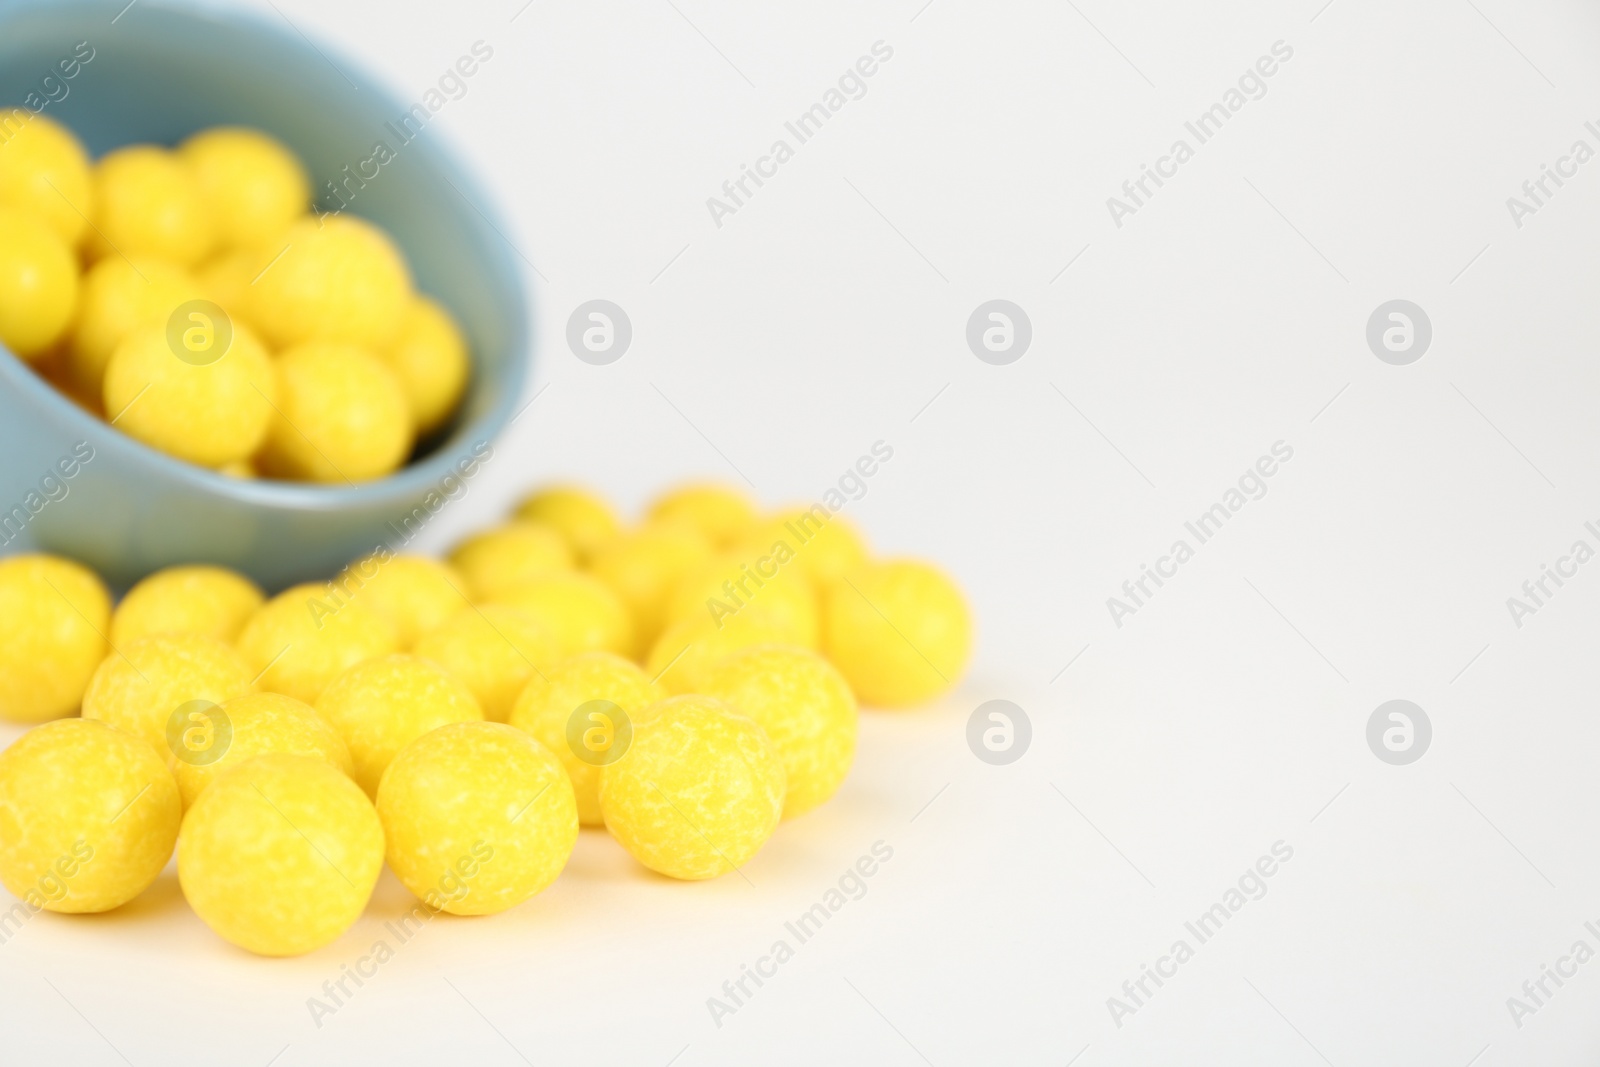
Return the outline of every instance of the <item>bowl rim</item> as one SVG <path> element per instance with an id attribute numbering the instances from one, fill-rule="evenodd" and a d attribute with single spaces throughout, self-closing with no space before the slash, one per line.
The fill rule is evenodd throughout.
<path id="1" fill-rule="evenodd" d="M 514 280 L 517 296 L 508 362 L 485 409 L 472 423 L 457 426 L 429 455 L 382 478 L 343 485 L 232 477 L 156 450 L 81 408 L 5 345 L 0 343 L 0 388 L 17 391 L 23 402 L 36 405 L 71 436 L 104 447 L 124 461 L 153 475 L 242 504 L 306 512 L 340 510 L 417 497 L 457 471 L 465 453 L 479 444 L 489 444 L 514 420 L 511 413 L 526 386 L 532 354 L 531 322 L 533 309 L 526 272 L 506 247 L 505 226 L 499 207 L 442 134 L 429 147 L 442 171 L 497 238 L 491 272 Z M 304 36 L 290 23 L 288 29 L 255 10 L 236 8 L 208 0 L 141 0 L 140 6 L 198 20 L 229 24 L 275 38 L 283 46 L 320 53 L 386 108 L 398 112 L 403 104 L 386 85 L 341 49 Z M 0 29 L 14 17 L 42 9 L 55 16 L 105 8 L 94 0 L 12 0 L 0 8 Z M 472 374 L 482 374 L 482 363 L 473 357 Z"/>

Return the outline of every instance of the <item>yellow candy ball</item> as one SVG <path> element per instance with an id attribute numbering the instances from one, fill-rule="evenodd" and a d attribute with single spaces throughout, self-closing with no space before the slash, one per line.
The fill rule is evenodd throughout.
<path id="1" fill-rule="evenodd" d="M 130 260 L 115 256 L 97 262 L 83 276 L 76 320 L 68 343 L 71 377 L 77 388 L 99 399 L 105 368 L 114 350 L 131 330 L 148 322 L 165 325 L 178 306 L 205 296 L 197 282 L 183 269 L 167 261 L 135 256 Z"/>
<path id="2" fill-rule="evenodd" d="M 105 635 L 110 615 L 110 596 L 98 576 L 72 561 L 41 554 L 22 554 L 0 559 L 0 719 L 31 724 L 75 713 L 91 678 L 107 651 Z"/>
<path id="3" fill-rule="evenodd" d="M 379 353 L 396 375 L 407 398 L 412 416 L 420 434 L 426 434 L 442 426 L 455 411 L 465 390 L 470 369 L 466 341 L 457 323 L 447 310 L 431 298 L 419 295 L 411 299 L 402 316 L 400 327 L 391 345 Z"/>
<path id="4" fill-rule="evenodd" d="M 413 648 L 414 655 L 436 662 L 469 689 L 490 721 L 504 722 L 515 699 L 530 678 L 545 670 L 561 657 L 554 637 L 533 619 L 515 608 L 493 604 L 463 609 L 442 627 L 424 636 Z"/>
<path id="5" fill-rule="evenodd" d="M 66 241 L 45 223 L 14 208 L 0 207 L 0 343 L 25 360 L 38 361 L 64 337 L 76 310 L 79 292 L 79 280 L 75 256 Z"/>
<path id="6" fill-rule="evenodd" d="M 668 609 L 676 587 L 690 571 L 710 559 L 712 550 L 701 534 L 680 524 L 652 524 L 614 538 L 598 551 L 590 562 L 590 572 L 607 585 L 629 606 L 635 620 L 636 638 L 640 647 L 650 647 L 668 621 Z"/>
<path id="7" fill-rule="evenodd" d="M 195 635 L 168 635 L 143 638 L 112 652 L 95 671 L 82 701 L 83 717 L 106 722 L 141 738 L 164 756 L 171 754 L 169 724 L 187 714 L 197 702 L 205 706 L 220 704 L 252 690 L 252 674 L 238 653 L 215 638 Z"/>
<path id="8" fill-rule="evenodd" d="M 782 816 L 786 785 L 782 757 L 759 725 L 716 700 L 702 696 L 678 696 L 646 708 L 634 722 L 630 747 L 620 758 L 602 770 L 599 801 L 608 830 L 644 866 L 671 877 L 692 880 L 709 879 L 739 868 L 751 859 L 771 835 Z"/>
<path id="9" fill-rule="evenodd" d="M 245 295 L 256 273 L 254 256 L 252 252 L 235 250 L 215 256 L 196 268 L 193 273 L 196 284 L 205 293 L 206 298 L 221 306 L 233 322 L 249 325 L 245 312 Z"/>
<path id="10" fill-rule="evenodd" d="M 472 536 L 456 546 L 450 554 L 450 561 L 466 578 L 473 598 L 480 601 L 494 599 L 497 593 L 515 588 L 555 572 L 571 571 L 573 564 L 572 554 L 566 543 L 556 531 L 542 524 L 525 520 L 514 520 L 497 527 Z"/>
<path id="11" fill-rule="evenodd" d="M 300 955 L 332 942 L 351 926 L 366 907 L 384 860 L 383 830 L 370 800 L 353 781 L 324 761 L 304 756 L 269 755 L 253 758 L 211 784 L 183 817 L 177 869 L 182 892 L 197 914 L 219 937 L 255 953 L 268 956 Z"/>
<path id="12" fill-rule="evenodd" d="M 136 328 L 117 346 L 106 368 L 103 389 L 105 408 L 124 432 L 155 449 L 199 465 L 214 468 L 249 458 L 263 442 L 275 413 L 278 374 L 261 342 L 243 324 L 231 324 L 231 339 L 225 339 L 209 313 L 199 312 L 209 332 L 192 344 L 180 340 L 175 347 L 167 325 L 154 323 Z"/>
<path id="13" fill-rule="evenodd" d="M 729 552 L 691 571 L 679 582 L 667 614 L 674 621 L 698 616 L 715 621 L 746 614 L 763 616 L 789 634 L 789 642 L 813 649 L 820 647 L 820 609 L 816 590 L 802 566 L 791 560 L 787 567 L 767 555 L 746 558 Z"/>
<path id="14" fill-rule="evenodd" d="M 151 145 L 130 145 L 109 152 L 95 164 L 92 174 L 93 225 L 86 241 L 91 259 L 146 255 L 160 257 L 183 266 L 194 265 L 210 252 L 216 242 L 216 224 L 194 176 L 171 151 Z"/>
<path id="15" fill-rule="evenodd" d="M 669 695 L 632 662 L 607 652 L 588 652 L 563 660 L 541 676 L 532 678 L 516 699 L 508 718 L 509 725 L 527 732 L 558 757 L 572 783 L 581 824 L 600 826 L 604 821 L 599 802 L 599 785 L 602 767 L 623 755 L 631 742 L 632 723 L 641 711 Z"/>
<path id="16" fill-rule="evenodd" d="M 354 767 L 350 750 L 334 726 L 309 705 L 291 697 L 270 693 L 249 693 L 221 703 L 196 707 L 188 712 L 181 729 L 170 732 L 167 742 L 175 757 L 173 769 L 186 809 L 219 777 L 255 757 L 272 754 L 285 754 L 319 759 L 353 777 Z"/>
<path id="17" fill-rule="evenodd" d="M 236 645 L 251 670 L 259 675 L 258 688 L 291 696 L 313 705 L 329 683 L 357 663 L 396 652 L 396 636 L 384 619 L 358 600 L 344 598 L 328 584 L 308 583 L 292 587 L 271 599 L 245 623 Z"/>
<path id="18" fill-rule="evenodd" d="M 608 503 L 598 495 L 576 486 L 553 486 L 533 493 L 521 502 L 515 512 L 517 518 L 543 523 L 557 530 L 567 542 L 577 560 L 585 565 L 603 544 L 613 538 L 620 530 L 619 521 Z"/>
<path id="19" fill-rule="evenodd" d="M 632 656 L 635 646 L 632 618 L 625 604 L 608 586 L 587 574 L 571 572 L 550 575 L 495 593 L 494 602 L 518 608 L 544 626 L 556 640 L 562 656 L 597 650 Z"/>
<path id="20" fill-rule="evenodd" d="M 863 536 L 843 515 L 831 514 L 819 503 L 808 509 L 794 508 L 779 513 L 758 526 L 746 539 L 743 555 L 752 556 L 768 555 L 785 566 L 799 565 L 813 580 L 819 589 L 824 589 L 838 579 L 848 569 L 866 560 L 868 551 Z"/>
<path id="21" fill-rule="evenodd" d="M 98 722 L 71 718 L 37 727 L 0 754 L 0 882 L 32 909 L 68 913 L 103 912 L 133 899 L 156 878 L 170 857 L 179 831 L 181 810 L 177 786 L 160 756 L 138 737 Z"/>
<path id="22" fill-rule="evenodd" d="M 755 612 L 747 612 L 721 620 L 720 624 L 699 613 L 674 623 L 665 630 L 652 648 L 645 665 L 646 672 L 675 694 L 702 692 L 712 669 L 733 653 L 759 645 L 797 643 L 793 631 L 772 619 Z"/>
<path id="23" fill-rule="evenodd" d="M 763 728 L 782 756 L 788 785 L 784 809 L 785 819 L 813 809 L 833 795 L 843 782 L 853 762 L 856 746 L 858 715 L 855 699 L 842 674 L 815 653 L 794 646 L 755 646 L 724 659 L 708 675 L 702 691 L 755 720 Z"/>
<path id="24" fill-rule="evenodd" d="M 135 584 L 112 612 L 109 637 L 112 644 L 120 648 L 143 637 L 167 634 L 185 634 L 207 636 L 232 644 L 246 620 L 262 606 L 265 597 L 253 582 L 228 568 L 205 565 L 180 565 L 157 571 Z"/>
<path id="25" fill-rule="evenodd" d="M 414 438 L 406 400 L 391 370 L 364 350 L 345 344 L 312 342 L 284 350 L 276 360 L 279 382 L 277 405 L 260 458 L 262 469 L 270 475 L 322 482 L 355 482 L 378 478 L 393 472 L 407 459 Z"/>
<path id="26" fill-rule="evenodd" d="M 23 211 L 43 221 L 70 246 L 76 247 L 84 234 L 93 211 L 90 162 L 79 140 L 66 128 L 50 118 L 19 108 L 0 109 L 0 203 Z"/>
<path id="27" fill-rule="evenodd" d="M 428 557 L 413 555 L 374 555 L 353 564 L 335 582 L 385 619 L 396 633 L 400 650 L 409 650 L 425 634 L 441 626 L 469 603 L 465 578 L 450 565 Z"/>
<path id="28" fill-rule="evenodd" d="M 448 724 L 483 721 L 484 713 L 469 690 L 435 663 L 409 655 L 392 655 L 360 663 L 330 683 L 316 703 L 317 711 L 336 729 L 349 747 L 355 781 L 370 795 L 375 795 L 385 770 L 400 751 L 421 736 Z"/>
<path id="29" fill-rule="evenodd" d="M 271 346 L 281 348 L 312 341 L 339 342 L 381 351 L 394 339 L 411 293 L 411 279 L 402 254 L 387 234 L 371 223 L 347 214 L 323 218 L 303 217 L 258 247 L 257 270 L 261 273 L 247 293 L 247 318 L 259 325 Z"/>
<path id="30" fill-rule="evenodd" d="M 845 573 L 826 593 L 824 608 L 824 645 L 827 657 L 841 671 L 863 704 L 895 709 L 925 702 L 952 688 L 965 670 L 972 646 L 971 619 L 964 597 L 948 576 L 931 564 L 903 559 L 862 564 Z"/>
<path id="31" fill-rule="evenodd" d="M 377 808 L 385 832 L 388 864 L 403 884 L 429 906 L 458 915 L 496 914 L 523 902 L 547 887 L 561 873 L 575 845 L 579 827 L 572 787 L 557 758 L 524 732 L 498 723 L 460 723 L 439 728 L 412 743 L 396 756 L 383 776 L 377 795 Z"/>
<path id="32" fill-rule="evenodd" d="M 748 533 L 756 518 L 754 506 L 743 492 L 730 486 L 711 483 L 696 483 L 681 486 L 657 498 L 648 509 L 648 517 L 651 521 L 684 523 L 697 530 L 716 548 L 731 547 Z"/>
<path id="33" fill-rule="evenodd" d="M 259 130 L 239 127 L 216 127 L 191 135 L 176 149 L 179 160 L 189 168 L 216 224 L 219 245 L 226 247 L 255 247 L 278 235 L 310 207 L 310 181 L 299 159 L 280 142 Z"/>

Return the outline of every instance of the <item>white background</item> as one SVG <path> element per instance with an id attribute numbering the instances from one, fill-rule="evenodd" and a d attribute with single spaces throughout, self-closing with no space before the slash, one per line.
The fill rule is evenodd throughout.
<path id="1" fill-rule="evenodd" d="M 171 872 L 134 904 L 102 918 L 38 917 L 0 949 L 0 1024 L 7 1062 L 305 1064 L 387 1062 L 726 1064 L 1584 1064 L 1600 1050 L 1600 962 L 1591 962 L 1518 1028 L 1505 1002 L 1600 920 L 1595 641 L 1600 563 L 1591 563 L 1518 629 L 1505 602 L 1597 520 L 1600 161 L 1587 166 L 1519 229 L 1505 201 L 1600 119 L 1600 13 L 1576 0 L 991 3 L 974 0 L 821 0 L 761 7 L 710 0 L 365 4 L 277 0 L 261 9 L 385 76 L 400 97 L 416 99 L 478 39 L 495 55 L 427 129 L 472 158 L 512 221 L 507 236 L 533 264 L 537 399 L 435 534 L 434 549 L 497 516 L 534 483 L 559 476 L 597 485 L 631 511 L 675 478 L 747 479 L 766 505 L 814 499 L 879 438 L 895 453 L 849 510 L 880 551 L 934 557 L 960 576 L 979 619 L 975 664 L 957 693 L 923 711 L 864 714 L 858 764 L 837 799 L 782 829 L 741 878 L 685 885 L 646 875 L 602 833 L 585 831 L 565 876 L 535 901 L 493 920 L 436 919 L 319 1028 L 305 1002 L 362 955 L 410 899 L 386 873 L 370 914 L 336 945 L 295 961 L 257 960 L 222 943 L 185 909 Z M 1114 626 L 1105 602 L 1280 439 L 1295 456 L 1138 614 Z M 825 129 L 719 229 L 704 204 L 881 39 L 895 54 Z M 706 1004 L 879 839 L 894 859 L 738 1013 L 715 1026 Z M 1294 57 L 1138 214 L 1114 226 L 1105 203 L 1281 39 Z M 1280 839 L 1294 856 L 1143 1008 L 1116 1026 L 1107 1004 Z M 1032 717 L 1033 744 L 1018 763 L 989 767 L 966 748 L 966 717 L 989 698 L 1014 700 Z M 967 316 L 992 297 L 1016 301 L 1032 319 L 1033 346 L 1011 366 L 982 364 L 965 346 Z M 625 307 L 635 340 L 619 363 L 594 368 L 565 349 L 566 316 L 593 297 Z M 1380 363 L 1363 337 L 1368 315 L 1392 298 L 1415 300 L 1433 321 L 1433 346 L 1410 367 Z M 1367 717 L 1392 697 L 1420 703 L 1435 734 L 1419 763 L 1390 767 L 1367 749 Z"/>

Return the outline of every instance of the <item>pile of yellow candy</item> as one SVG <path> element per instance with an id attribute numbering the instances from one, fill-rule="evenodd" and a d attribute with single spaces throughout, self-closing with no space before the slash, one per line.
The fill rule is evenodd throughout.
<path id="1" fill-rule="evenodd" d="M 230 474 L 345 484 L 381 477 L 403 465 L 416 442 L 448 423 L 465 390 L 470 363 L 463 333 L 446 308 L 415 291 L 405 257 L 388 235 L 371 223 L 345 214 L 313 215 L 307 170 L 283 144 L 256 130 L 224 126 L 199 132 L 172 149 L 147 144 L 117 148 L 92 164 L 75 136 L 58 122 L 23 109 L 0 109 L 0 342 L 83 407 L 154 449 Z"/>
<path id="2" fill-rule="evenodd" d="M 783 820 L 818 806 L 838 790 L 855 757 L 858 698 L 868 706 L 903 707 L 928 701 L 956 684 L 969 658 L 972 625 L 963 595 L 937 567 L 909 559 L 873 559 L 849 521 L 820 505 L 764 517 L 736 490 L 692 484 L 658 498 L 641 524 L 625 529 L 605 500 L 575 487 L 550 488 L 528 497 L 505 524 L 467 539 L 445 561 L 379 550 L 327 582 L 295 586 L 269 599 L 243 576 L 211 565 L 166 568 L 137 583 L 114 608 L 102 581 L 77 563 L 43 554 L 0 559 L 0 719 L 41 724 L 0 754 L 0 882 L 35 911 L 96 912 L 118 907 L 148 887 L 177 848 L 179 885 L 194 911 L 224 939 L 265 956 L 304 953 L 336 939 L 364 911 L 384 861 L 426 908 L 460 914 L 498 913 L 539 893 L 563 870 L 582 825 L 605 827 L 642 865 L 674 879 L 709 879 L 749 862 Z"/>

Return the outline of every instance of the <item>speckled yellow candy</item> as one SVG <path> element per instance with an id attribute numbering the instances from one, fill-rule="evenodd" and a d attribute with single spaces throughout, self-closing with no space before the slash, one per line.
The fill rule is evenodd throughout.
<path id="1" fill-rule="evenodd" d="M 766 554 L 751 556 L 726 553 L 687 574 L 678 584 L 667 613 L 674 622 L 695 616 L 722 621 L 734 615 L 758 614 L 789 633 L 790 642 L 814 649 L 820 647 L 820 608 L 815 588 L 803 566 L 792 560 L 784 566 Z"/>
<path id="2" fill-rule="evenodd" d="M 629 606 L 635 621 L 636 638 L 641 648 L 651 646 L 667 623 L 670 600 L 678 584 L 689 571 L 709 560 L 713 551 L 702 535 L 682 524 L 650 524 L 630 533 L 619 535 L 597 551 L 590 564 L 590 572 L 607 585 Z"/>
<path id="3" fill-rule="evenodd" d="M 571 552 L 562 537 L 553 529 L 540 523 L 524 520 L 515 520 L 470 537 L 455 548 L 450 555 L 451 563 L 466 577 L 473 597 L 479 601 L 493 599 L 497 593 L 514 588 L 551 573 L 570 570 L 574 564 Z"/>
<path id="4" fill-rule="evenodd" d="M 329 682 L 357 663 L 396 651 L 396 638 L 388 623 L 357 600 L 342 598 L 327 584 L 308 583 L 290 588 L 269 601 L 244 625 L 236 645 L 253 672 L 261 673 L 257 686 L 264 691 L 283 693 L 313 705 Z"/>
<path id="5" fill-rule="evenodd" d="M 310 705 L 280 694 L 252 693 L 219 704 L 220 716 L 205 708 L 191 724 L 195 731 L 180 737 L 174 750 L 174 772 L 186 809 L 220 776 L 255 757 L 271 754 L 285 754 L 320 759 L 347 775 L 354 775 L 351 753 L 338 731 Z"/>
<path id="6" fill-rule="evenodd" d="M 272 755 L 255 758 L 216 780 L 184 815 L 178 854 L 178 880 L 190 905 L 215 933 L 232 943 L 263 956 L 301 955 L 336 940 L 362 914 L 384 861 L 384 836 L 371 801 L 352 780 L 324 761 L 302 756 Z"/>
<path id="7" fill-rule="evenodd" d="M 964 597 L 948 576 L 932 564 L 903 559 L 863 564 L 848 571 L 827 592 L 824 608 L 824 639 L 826 653 L 864 704 L 892 709 L 926 702 L 953 687 L 966 669 L 971 647 L 971 618 Z"/>
<path id="8" fill-rule="evenodd" d="M 394 630 L 401 650 L 409 650 L 421 636 L 436 629 L 467 605 L 467 584 L 463 576 L 448 564 L 428 557 L 413 555 L 374 555 L 348 567 L 351 590 L 367 607 L 386 619 Z"/>
<path id="9" fill-rule="evenodd" d="M 25 360 L 38 360 L 64 336 L 76 311 L 79 289 L 77 263 L 70 247 L 62 237 L 43 222 L 14 208 L 0 206 L 0 343 Z"/>
<path id="10" fill-rule="evenodd" d="M 390 346 L 378 352 L 395 373 L 405 394 L 420 435 L 438 429 L 453 414 L 465 389 L 470 368 L 466 342 L 459 326 L 447 310 L 428 296 L 412 297 L 403 315 L 400 327 Z"/>
<path id="11" fill-rule="evenodd" d="M 423 637 L 414 647 L 413 654 L 439 664 L 471 691 L 489 720 L 505 722 L 514 699 L 531 678 L 561 658 L 554 638 L 546 629 L 521 611 L 500 604 L 465 608 L 444 625 Z"/>
<path id="12" fill-rule="evenodd" d="M 428 732 L 453 723 L 482 721 L 485 715 L 470 691 L 435 663 L 409 655 L 392 655 L 360 663 L 329 684 L 317 702 L 316 709 L 338 732 L 348 746 L 354 767 L 353 777 L 369 795 L 375 795 L 383 773 L 400 750 Z"/>
<path id="13" fill-rule="evenodd" d="M 631 721 L 642 710 L 669 695 L 632 662 L 607 652 L 589 652 L 566 659 L 528 682 L 511 709 L 508 723 L 530 734 L 559 758 L 573 784 L 580 821 L 585 825 L 603 825 L 599 801 L 600 773 L 620 730 L 631 729 Z M 595 709 L 580 716 L 578 743 L 589 745 L 584 759 L 573 749 L 569 732 L 574 713 L 594 700 L 613 703 L 627 719 L 628 726 L 607 710 Z M 611 721 L 594 718 L 593 711 Z"/>
<path id="14" fill-rule="evenodd" d="M 303 165 L 283 144 L 259 130 L 237 127 L 213 127 L 190 136 L 176 149 L 179 160 L 188 167 L 216 225 L 218 242 L 222 247 L 255 247 L 276 236 L 310 206 L 310 183 Z"/>
<path id="15" fill-rule="evenodd" d="M 390 474 L 404 462 L 414 441 L 409 409 L 395 376 L 383 363 L 359 347 L 313 341 L 281 351 L 276 361 L 279 387 L 277 405 L 260 459 L 263 471 L 272 475 L 328 483 L 363 482 Z"/>
<path id="16" fill-rule="evenodd" d="M 545 523 L 560 532 L 579 562 L 586 564 L 602 545 L 614 537 L 620 531 L 620 524 L 610 505 L 599 495 L 577 486 L 558 485 L 545 488 L 526 497 L 515 510 L 518 518 Z"/>
<path id="17" fill-rule="evenodd" d="M 93 208 L 90 162 L 81 144 L 69 130 L 48 116 L 38 115 L 20 108 L 0 109 L 0 204 L 15 207 L 42 220 L 71 246 L 76 246 L 86 231 Z"/>
<path id="18" fill-rule="evenodd" d="M 546 627 L 556 640 L 563 656 L 597 650 L 632 656 L 635 649 L 633 621 L 627 607 L 608 586 L 587 574 L 572 572 L 549 575 L 496 593 L 493 601 L 520 609 Z"/>
<path id="19" fill-rule="evenodd" d="M 787 568 L 798 565 L 823 589 L 839 579 L 843 572 L 867 559 L 866 543 L 860 532 L 843 515 L 831 514 L 825 506 L 818 504 L 808 509 L 795 508 L 780 512 L 761 524 L 746 538 L 744 555 L 771 555 L 776 559 L 793 552 L 793 560 L 784 564 Z"/>
<path id="20" fill-rule="evenodd" d="M 675 694 L 701 692 L 712 669 L 734 652 L 764 644 L 797 644 L 797 638 L 793 630 L 768 617 L 755 612 L 746 612 L 720 621 L 720 625 L 703 614 L 692 615 L 669 626 L 653 646 L 645 664 L 646 672 Z"/>
<path id="21" fill-rule="evenodd" d="M 166 323 L 149 323 L 130 332 L 114 351 L 105 371 L 103 390 L 106 411 L 120 413 L 116 426 L 134 438 L 163 452 L 203 466 L 215 468 L 250 457 L 264 440 L 274 413 L 278 377 L 265 347 L 243 324 L 233 324 L 231 339 L 222 355 L 198 363 L 179 357 L 170 346 Z"/>
<path id="22" fill-rule="evenodd" d="M 71 718 L 35 728 L 0 754 L 0 880 L 10 892 L 36 908 L 68 913 L 101 912 L 118 906 L 137 896 L 156 878 L 171 856 L 182 813 L 177 786 L 158 753 L 137 737 L 99 722 Z"/>
<path id="23" fill-rule="evenodd" d="M 371 223 L 348 214 L 321 218 L 303 217 L 259 246 L 258 267 L 260 274 L 247 293 L 247 317 L 259 326 L 270 344 L 279 348 L 311 341 L 341 342 L 379 350 L 391 343 L 400 326 L 404 309 L 411 294 L 411 279 L 402 254 L 387 234 Z"/>
<path id="24" fill-rule="evenodd" d="M 83 698 L 83 717 L 105 722 L 139 736 L 164 756 L 169 756 L 167 734 L 169 720 L 182 706 L 198 700 L 217 705 L 250 691 L 252 674 L 237 651 L 214 638 L 195 635 L 166 635 L 139 639 L 110 653 L 95 672 Z"/>
<path id="25" fill-rule="evenodd" d="M 232 644 L 246 620 L 261 607 L 265 599 L 260 589 L 244 576 L 225 568 L 205 565 L 179 565 L 155 572 L 135 584 L 116 607 L 111 618 L 109 641 L 120 648 L 143 637 L 167 634 L 191 634 L 211 637 Z"/>
<path id="26" fill-rule="evenodd" d="M 148 322 L 164 323 L 181 304 L 205 296 L 200 286 L 184 269 L 167 261 L 141 256 L 112 256 L 98 262 L 83 275 L 77 316 L 68 342 L 70 371 L 74 386 L 96 398 L 100 398 L 105 368 L 115 348 L 132 329 Z"/>
<path id="27" fill-rule="evenodd" d="M 811 810 L 833 795 L 845 778 L 854 760 L 858 720 L 857 705 L 848 685 L 836 669 L 812 652 L 790 646 L 760 646 L 737 653 L 721 661 L 705 679 L 703 692 L 759 722 L 780 753 L 785 767 L 788 787 L 783 813 L 786 818 Z"/>
<path id="28" fill-rule="evenodd" d="M 723 548 L 732 546 L 748 533 L 756 518 L 756 512 L 748 497 L 738 489 L 713 483 L 695 483 L 678 487 L 656 499 L 648 510 L 648 518 L 654 521 L 680 522 L 695 528 L 715 547 Z"/>
<path id="29" fill-rule="evenodd" d="M 632 744 L 624 755 L 601 773 L 600 802 L 607 829 L 636 859 L 650 869 L 675 878 L 697 880 L 723 875 L 747 863 L 768 839 L 781 818 L 786 791 L 782 757 L 758 724 L 710 697 L 680 695 L 647 708 L 634 720 Z"/>
<path id="30" fill-rule="evenodd" d="M 191 171 L 169 150 L 150 145 L 131 145 L 113 150 L 97 161 L 92 171 L 94 224 L 86 238 L 90 257 L 154 255 L 186 267 L 197 263 L 212 250 L 216 240 L 216 228 L 212 214 Z"/>
<path id="31" fill-rule="evenodd" d="M 72 561 L 41 554 L 26 554 L 0 559 L 0 719 L 32 724 L 74 713 L 79 706 L 90 679 L 107 652 L 105 635 L 110 615 L 110 596 L 98 576 Z"/>
<path id="32" fill-rule="evenodd" d="M 544 889 L 561 873 L 574 847 L 579 825 L 572 787 L 557 758 L 526 733 L 498 723 L 465 723 L 441 727 L 409 745 L 390 763 L 377 793 L 377 806 L 387 841 L 387 860 L 401 882 L 428 905 L 460 915 L 494 914 L 523 902 Z"/>

